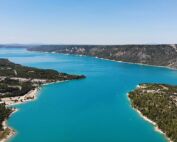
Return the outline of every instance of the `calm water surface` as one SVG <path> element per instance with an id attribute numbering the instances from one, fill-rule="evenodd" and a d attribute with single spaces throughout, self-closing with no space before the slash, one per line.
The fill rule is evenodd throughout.
<path id="1" fill-rule="evenodd" d="M 76 74 L 83 74 L 87 76 L 87 79 L 71 81 L 43 86 L 39 93 L 39 98 L 35 101 L 21 105 L 16 106 L 20 110 L 9 119 L 8 124 L 17 131 L 17 135 L 10 142 L 166 142 L 164 136 L 156 132 L 155 131 L 153 126 L 144 120 L 132 109 L 128 100 L 127 93 L 135 88 L 140 83 L 146 83 L 150 82 L 157 83 L 168 83 L 177 85 L 177 71 L 167 69 L 163 68 L 143 66 L 139 65 L 120 63 L 102 60 L 89 57 L 82 57 L 70 55 L 55 54 L 43 53 L 29 52 L 24 49 L 0 49 L 0 58 L 7 58 L 14 62 L 29 66 L 41 68 L 49 68 L 64 72 Z"/>

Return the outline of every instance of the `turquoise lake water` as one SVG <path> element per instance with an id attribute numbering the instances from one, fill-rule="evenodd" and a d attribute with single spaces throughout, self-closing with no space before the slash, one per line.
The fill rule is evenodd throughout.
<path id="1" fill-rule="evenodd" d="M 0 58 L 7 58 L 14 62 L 29 66 L 54 69 L 59 71 L 76 74 L 83 74 L 87 76 L 87 79 L 71 81 L 43 86 L 39 92 L 39 96 L 37 100 L 24 104 L 16 106 L 20 110 L 8 120 L 8 124 L 17 131 L 17 135 L 11 139 L 11 142 L 167 142 L 163 135 L 155 131 L 153 126 L 144 120 L 132 109 L 128 100 L 127 93 L 135 88 L 140 83 L 167 83 L 177 85 L 177 71 L 164 68 L 146 66 L 131 64 L 121 63 L 103 60 L 90 57 L 82 57 L 71 55 L 54 54 L 44 53 L 30 52 L 23 49 L 0 49 Z"/>

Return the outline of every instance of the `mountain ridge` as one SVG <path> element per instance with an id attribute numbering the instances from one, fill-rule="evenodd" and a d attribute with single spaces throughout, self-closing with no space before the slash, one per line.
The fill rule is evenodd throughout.
<path id="1" fill-rule="evenodd" d="M 175 44 L 159 44 L 155 45 L 43 45 L 30 47 L 26 48 L 30 51 L 51 52 L 69 54 L 83 55 L 90 56 L 107 59 L 118 61 L 133 63 L 138 63 L 150 65 L 159 66 L 169 67 L 172 68 L 177 69 L 177 45 Z"/>

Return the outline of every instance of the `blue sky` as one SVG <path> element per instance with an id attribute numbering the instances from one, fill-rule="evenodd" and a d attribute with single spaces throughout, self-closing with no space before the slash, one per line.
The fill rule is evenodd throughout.
<path id="1" fill-rule="evenodd" d="M 177 43 L 177 0 L 0 0 L 0 43 L 42 43 L 65 44 L 137 44 L 166 43 Z"/>

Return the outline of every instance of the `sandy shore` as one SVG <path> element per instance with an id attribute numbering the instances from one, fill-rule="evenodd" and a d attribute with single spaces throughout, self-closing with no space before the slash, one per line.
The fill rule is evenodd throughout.
<path id="1" fill-rule="evenodd" d="M 40 88 L 38 87 L 34 88 L 36 89 L 30 91 L 26 94 L 23 96 L 15 97 L 3 98 L 1 99 L 3 103 L 4 102 L 6 105 L 7 106 L 11 106 L 25 103 L 31 101 L 35 100 L 37 99 L 37 95 Z M 8 128 L 9 130 L 9 134 L 4 139 L 0 140 L 0 142 L 8 142 L 8 140 L 14 136 L 15 136 L 16 133 L 12 128 L 8 127 L 7 122 L 7 121 L 6 119 L 3 123 L 3 125 L 4 129 Z M 68 81 L 69 80 L 64 80 L 66 81 L 59 81 L 48 83 L 42 84 L 42 86 L 51 84 L 63 82 Z M 10 116 L 14 113 L 18 111 L 18 109 L 14 109 Z"/>
<path id="2" fill-rule="evenodd" d="M 16 97 L 3 98 L 2 101 L 3 102 L 7 105 L 5 106 L 11 106 L 24 103 L 34 100 L 37 98 L 37 95 L 39 88 L 34 88 L 36 89 L 32 90 L 25 95 L 24 96 Z M 12 128 L 8 127 L 7 122 L 7 121 L 6 119 L 3 123 L 3 127 L 4 129 L 8 129 L 9 131 L 9 133 L 4 139 L 0 140 L 0 142 L 8 142 L 8 140 L 14 136 L 15 136 L 16 132 Z M 9 117 L 14 113 L 18 111 L 17 109 L 13 109 L 13 111 Z"/>
<path id="3" fill-rule="evenodd" d="M 4 129 L 8 129 L 9 130 L 9 134 L 4 138 L 1 140 L 0 141 L 1 142 L 6 142 L 14 136 L 15 136 L 16 133 L 15 130 L 11 129 L 13 128 L 8 127 L 7 122 L 7 120 L 5 120 L 5 122 L 4 120 L 2 124 Z M 17 109 L 13 109 L 13 111 L 9 117 L 13 114 L 19 110 Z"/>
<path id="4" fill-rule="evenodd" d="M 10 131 L 8 135 L 6 136 L 7 137 L 1 140 L 0 141 L 1 142 L 6 142 L 14 136 L 15 136 L 16 132 L 12 129 L 8 127 L 9 131 Z"/>
<path id="5" fill-rule="evenodd" d="M 40 88 L 34 88 L 36 89 L 32 90 L 25 95 L 23 96 L 15 97 L 3 98 L 1 99 L 3 103 L 7 104 L 6 105 L 6 106 L 10 106 L 24 103 L 30 101 L 35 100 L 37 97 L 37 93 L 39 89 Z"/>
<path id="6" fill-rule="evenodd" d="M 145 116 L 138 110 L 134 108 L 135 111 L 146 121 L 152 124 L 153 126 L 154 124 L 155 129 L 154 127 L 155 131 L 156 131 L 164 135 L 165 135 L 165 136 L 169 142 L 174 142 L 169 138 L 168 138 L 164 132 L 160 129 L 156 123 Z"/>
<path id="7" fill-rule="evenodd" d="M 65 82 L 70 80 L 65 80 L 63 81 L 58 81 L 49 83 L 45 83 L 41 86 L 51 85 L 52 84 Z"/>

